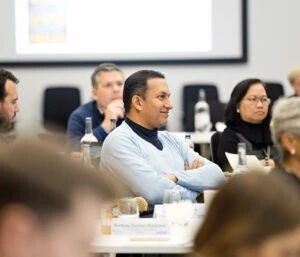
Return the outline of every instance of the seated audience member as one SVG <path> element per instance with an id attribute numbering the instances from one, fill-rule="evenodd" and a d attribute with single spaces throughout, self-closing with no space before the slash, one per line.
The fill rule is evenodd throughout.
<path id="1" fill-rule="evenodd" d="M 227 183 L 220 187 L 219 191 L 213 199 L 203 222 L 194 240 L 194 257 L 277 257 L 300 256 L 300 202 L 299 188 L 289 181 L 278 176 L 270 176 L 260 173 L 251 173 L 241 174 L 232 177 Z"/>
<path id="2" fill-rule="evenodd" d="M 111 130 L 111 119 L 117 119 L 117 126 L 121 123 L 124 114 L 122 98 L 124 82 L 124 77 L 120 68 L 113 64 L 109 63 L 103 63 L 97 67 L 91 76 L 93 101 L 91 101 L 77 108 L 70 116 L 68 122 L 67 134 L 68 148 L 74 151 L 80 151 L 80 141 L 85 133 L 85 117 L 91 117 L 92 119 L 93 133 L 100 143 L 103 141 Z"/>
<path id="3" fill-rule="evenodd" d="M 225 111 L 225 122 L 227 126 L 221 135 L 217 152 L 217 158 L 222 169 L 223 170 L 230 171 L 231 169 L 230 165 L 226 157 L 225 152 L 233 153 L 237 153 L 238 142 L 246 142 L 246 154 L 256 155 L 261 162 L 265 165 L 265 159 L 267 156 L 269 146 L 270 148 L 270 158 L 269 163 L 271 166 L 275 166 L 274 159 L 277 159 L 277 152 L 272 142 L 270 128 L 270 117 L 269 108 L 270 100 L 267 96 L 265 86 L 261 80 L 257 79 L 247 79 L 238 83 L 235 87 Z"/>
<path id="4" fill-rule="evenodd" d="M 278 172 L 288 176 L 295 179 L 299 184 L 300 180 L 300 98 L 284 98 L 277 101 L 274 105 L 272 117 L 272 126 L 271 128 L 273 140 L 278 149 L 281 156 L 281 160 L 278 169 L 275 169 L 274 172 Z"/>
<path id="5" fill-rule="evenodd" d="M 108 200 L 114 195 L 112 183 L 108 179 L 77 164 L 54 152 L 52 148 L 45 147 L 31 141 L 24 141 L 16 143 L 13 147 L 9 146 L 0 154 L 0 257 L 31 257 L 35 256 L 52 257 L 89 257 L 90 245 L 97 229 L 101 201 Z"/>
<path id="6" fill-rule="evenodd" d="M 17 85 L 19 81 L 12 73 L 4 69 L 0 69 L 0 141 L 8 143 L 9 139 L 7 138 L 6 133 L 12 128 L 17 112 L 19 112 L 19 107 L 17 103 L 18 99 Z"/>
<path id="7" fill-rule="evenodd" d="M 109 172 L 114 174 L 129 186 L 135 195 L 144 197 L 151 205 L 162 203 L 163 193 L 165 189 L 178 189 L 184 191 L 187 198 L 194 200 L 204 189 L 215 188 L 219 183 L 224 181 L 224 176 L 221 170 L 217 165 L 202 157 L 188 146 L 185 141 L 179 139 L 171 133 L 166 131 L 158 131 L 159 128 L 167 123 L 169 112 L 173 107 L 170 101 L 170 93 L 166 79 L 161 73 L 150 70 L 141 70 L 131 75 L 125 82 L 123 97 L 126 118 L 124 122 L 107 137 L 103 145 L 101 155 L 101 164 L 103 168 Z"/>
<path id="8" fill-rule="evenodd" d="M 296 67 L 289 73 L 288 78 L 289 81 L 292 87 L 293 87 L 294 93 L 292 96 L 300 96 L 300 66 L 299 66 L 297 67 Z"/>

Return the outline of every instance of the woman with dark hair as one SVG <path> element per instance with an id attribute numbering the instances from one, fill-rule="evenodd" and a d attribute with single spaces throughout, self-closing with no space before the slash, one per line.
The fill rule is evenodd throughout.
<path id="1" fill-rule="evenodd" d="M 222 170 L 231 170 L 231 168 L 226 157 L 225 152 L 233 153 L 237 153 L 237 147 L 239 142 L 246 142 L 246 150 L 247 154 L 256 155 L 264 165 L 268 154 L 268 147 L 270 150 L 270 155 L 269 166 L 275 166 L 274 159 L 277 155 L 277 151 L 272 142 L 270 130 L 270 117 L 269 108 L 270 100 L 267 96 L 264 83 L 258 79 L 247 79 L 238 83 L 235 87 L 225 111 L 225 122 L 227 126 L 221 135 L 217 155 L 218 164 L 221 166 Z"/>
<path id="2" fill-rule="evenodd" d="M 300 256 L 300 198 L 298 185 L 286 177 L 279 176 L 278 174 L 269 175 L 261 173 L 254 173 L 250 172 L 246 174 L 239 174 L 233 177 L 225 184 L 221 187 L 211 203 L 201 227 L 194 240 L 194 246 L 193 257 L 277 257 Z"/>

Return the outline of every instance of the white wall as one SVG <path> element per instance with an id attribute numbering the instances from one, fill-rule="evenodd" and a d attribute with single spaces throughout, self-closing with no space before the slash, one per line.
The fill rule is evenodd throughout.
<path id="1" fill-rule="evenodd" d="M 248 44 L 249 50 L 249 60 L 247 64 L 225 65 L 162 65 L 140 66 L 126 66 L 122 67 L 126 76 L 139 69 L 149 68 L 158 70 L 162 72 L 166 75 L 171 90 L 174 107 L 169 122 L 169 128 L 174 131 L 181 130 L 181 94 L 183 84 L 194 82 L 211 82 L 216 83 L 219 87 L 220 96 L 222 101 L 227 101 L 232 89 L 237 82 L 247 77 L 257 77 L 267 80 L 276 80 L 284 83 L 286 94 L 291 94 L 292 91 L 286 78 L 287 72 L 294 66 L 300 64 L 300 35 L 299 30 L 300 18 L 299 14 L 300 4 L 300 0 L 248 0 L 249 22 L 249 40 Z M 27 133 L 34 133 L 41 128 L 41 118 L 42 94 L 46 85 L 62 83 L 71 84 L 78 84 L 81 88 L 83 102 L 90 100 L 90 75 L 94 67 L 56 67 L 26 68 L 6 67 L 14 72 L 21 82 L 19 88 L 19 100 L 21 111 L 18 115 L 17 129 L 23 133 L 26 129 Z"/>

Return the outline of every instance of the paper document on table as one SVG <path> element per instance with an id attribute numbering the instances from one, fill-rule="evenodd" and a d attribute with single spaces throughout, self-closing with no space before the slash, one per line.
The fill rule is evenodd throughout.
<path id="1" fill-rule="evenodd" d="M 259 160 L 255 155 L 246 155 L 246 157 L 247 169 L 250 171 L 259 171 L 266 172 L 270 170 L 270 167 L 266 167 L 262 165 L 262 164 Z M 237 168 L 238 160 L 238 154 L 234 154 L 226 152 L 225 154 L 233 170 L 234 170 Z"/>

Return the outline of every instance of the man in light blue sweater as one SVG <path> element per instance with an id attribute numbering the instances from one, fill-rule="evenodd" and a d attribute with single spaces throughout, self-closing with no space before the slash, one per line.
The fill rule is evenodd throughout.
<path id="1" fill-rule="evenodd" d="M 164 75 L 158 72 L 150 70 L 141 70 L 129 76 L 125 82 L 123 95 L 123 99 L 126 116 L 125 121 L 107 137 L 102 148 L 101 159 L 101 165 L 103 169 L 114 174 L 119 179 L 129 186 L 132 191 L 135 195 L 144 197 L 151 205 L 162 203 L 163 193 L 165 189 L 177 189 L 184 192 L 185 197 L 192 200 L 196 200 L 197 196 L 206 189 L 213 189 L 225 180 L 222 170 L 215 164 L 204 158 L 189 148 L 185 141 L 180 139 L 171 133 L 166 131 L 158 131 L 158 129 L 166 124 L 170 111 L 173 107 L 170 101 L 170 92 L 166 81 Z"/>

